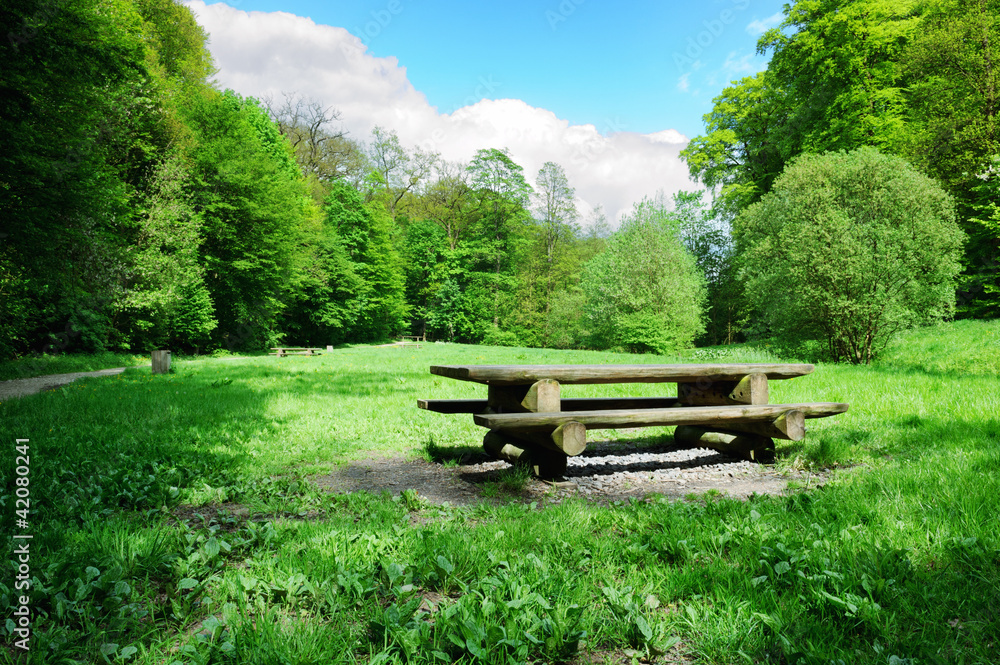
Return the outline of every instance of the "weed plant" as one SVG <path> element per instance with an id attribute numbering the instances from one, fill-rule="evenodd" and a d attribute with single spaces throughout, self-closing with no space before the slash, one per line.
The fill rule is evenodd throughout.
<path id="1" fill-rule="evenodd" d="M 779 444 L 777 468 L 832 468 L 832 480 L 820 488 L 738 502 L 713 493 L 675 502 L 658 496 L 607 506 L 580 501 L 526 503 L 517 498 L 520 477 L 512 472 L 496 483 L 497 498 L 471 507 L 433 506 L 414 493 L 328 495 L 309 479 L 354 458 L 407 454 L 445 463 L 473 451 L 483 432 L 467 418 L 419 411 L 417 398 L 482 398 L 483 387 L 428 374 L 431 364 L 708 362 L 724 360 L 427 344 L 420 349 L 345 348 L 319 357 L 210 359 L 176 363 L 173 375 L 154 376 L 144 367 L 0 404 L 0 491 L 4 534 L 30 534 L 31 654 L 14 647 L 13 621 L 0 626 L 11 662 L 164 664 L 615 662 L 666 659 L 710 663 L 1000 663 L 1000 516 L 1000 394 L 991 324 L 960 323 L 916 333 L 874 367 L 819 365 L 813 375 L 772 384 L 772 401 L 847 401 L 849 413 L 811 423 L 804 442 Z M 657 395 L 663 385 L 566 386 L 568 396 Z M 0 595 L 6 618 L 18 607 L 17 562 L 9 555 Z M 26 527 L 15 523 L 17 477 L 29 477 L 31 502 Z M 767 350 L 729 347 L 724 362 L 772 360 Z M 14 439 L 30 439 L 30 474 L 16 473 Z M 656 442 L 670 431 L 642 430 L 643 441 Z M 633 435 L 611 431 L 591 433 L 592 438 Z"/>

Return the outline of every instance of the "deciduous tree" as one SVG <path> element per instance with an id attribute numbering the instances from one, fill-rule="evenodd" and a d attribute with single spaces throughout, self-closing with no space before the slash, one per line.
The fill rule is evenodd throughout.
<path id="1" fill-rule="evenodd" d="M 599 348 L 618 348 L 641 353 L 665 353 L 688 347 L 704 329 L 703 310 L 705 299 L 704 281 L 693 256 L 684 248 L 677 223 L 663 204 L 646 199 L 635 205 L 631 214 L 624 218 L 618 231 L 610 237 L 606 248 L 586 264 L 581 281 L 581 287 L 586 297 L 586 308 L 592 344 Z"/>

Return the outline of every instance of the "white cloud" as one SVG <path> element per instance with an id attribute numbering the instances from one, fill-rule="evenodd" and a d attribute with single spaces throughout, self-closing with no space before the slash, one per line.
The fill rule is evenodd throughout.
<path id="1" fill-rule="evenodd" d="M 646 135 L 625 131 L 614 122 L 600 129 L 593 124 L 573 125 L 545 109 L 532 107 L 518 99 L 483 99 L 447 114 L 440 113 L 410 82 L 396 59 L 372 57 L 360 39 L 342 28 L 316 24 L 310 19 L 283 12 L 244 12 L 221 3 L 207 5 L 200 0 L 185 1 L 209 36 L 209 47 L 219 70 L 218 85 L 255 97 L 293 92 L 340 110 L 344 128 L 356 139 L 366 139 L 375 124 L 396 131 L 403 145 L 433 150 L 452 161 L 469 161 L 478 149 L 507 147 L 530 181 L 546 160 L 562 165 L 585 210 L 601 204 L 612 221 L 631 208 L 632 203 L 661 189 L 668 192 L 695 188 L 679 155 L 689 139 L 673 129 Z M 482 82 L 471 82 L 470 96 L 484 92 Z"/>
<path id="2" fill-rule="evenodd" d="M 769 29 L 775 27 L 781 23 L 784 17 L 782 13 L 778 12 L 769 17 L 762 19 L 756 19 L 746 26 L 746 32 L 752 35 L 758 36 L 763 34 Z"/>

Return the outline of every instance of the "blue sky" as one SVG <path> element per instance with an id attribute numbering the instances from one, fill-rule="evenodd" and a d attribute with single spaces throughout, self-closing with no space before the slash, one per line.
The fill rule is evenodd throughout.
<path id="1" fill-rule="evenodd" d="M 756 37 L 780 21 L 781 4 L 775 0 L 716 0 L 706 3 L 610 3 L 599 0 L 556 0 L 466 4 L 433 0 L 366 0 L 348 3 L 301 0 L 232 0 L 228 3 L 183 0 L 209 35 L 209 46 L 218 69 L 217 85 L 252 97 L 280 99 L 285 95 L 314 101 L 339 112 L 339 128 L 363 144 L 376 126 L 396 133 L 404 147 L 437 153 L 443 161 L 468 163 L 480 148 L 507 148 L 530 182 L 547 160 L 562 165 L 577 194 L 577 208 L 585 220 L 599 205 L 613 223 L 643 198 L 697 189 L 679 152 L 704 130 L 702 116 L 711 109 L 712 100 L 731 81 L 764 69 L 767 60 L 755 54 Z"/>
<path id="2" fill-rule="evenodd" d="M 603 132 L 625 129 L 645 134 L 674 128 L 690 138 L 702 132 L 702 115 L 711 109 L 711 100 L 731 80 L 762 69 L 766 59 L 755 55 L 756 38 L 763 27 L 773 25 L 783 3 L 777 0 L 718 0 L 702 3 L 678 2 L 613 3 L 600 0 L 526 1 L 461 3 L 432 0 L 372 0 L 352 2 L 245 0 L 229 4 L 245 11 L 283 11 L 314 19 L 316 23 L 343 27 L 361 39 L 373 56 L 396 56 L 415 88 L 425 94 L 430 104 L 447 113 L 485 98 L 514 98 L 550 111 L 574 124 L 592 123 Z"/>

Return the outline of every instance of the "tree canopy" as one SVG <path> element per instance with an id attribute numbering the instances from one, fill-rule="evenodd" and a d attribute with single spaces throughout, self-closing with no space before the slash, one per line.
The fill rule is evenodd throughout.
<path id="1" fill-rule="evenodd" d="M 786 7 L 783 23 L 762 36 L 757 47 L 771 58 L 766 70 L 726 86 L 705 118 L 707 128 L 681 153 L 705 192 L 660 193 L 617 221 L 584 206 L 562 166 L 549 160 L 531 174 L 502 146 L 482 146 L 467 163 L 443 161 L 437 154 L 408 145 L 390 128 L 375 126 L 367 136 L 350 136 L 338 127 L 337 99 L 319 103 L 300 90 L 261 101 L 217 88 L 205 37 L 189 8 L 174 0 L 9 0 L 0 11 L 0 146 L 0 358 L 41 352 L 172 349 L 180 351 L 257 350 L 275 343 L 318 345 L 386 340 L 406 332 L 462 342 L 534 346 L 621 348 L 661 353 L 695 343 L 721 343 L 782 328 L 776 318 L 764 326 L 746 325 L 759 303 L 747 287 L 764 246 L 755 216 L 778 205 L 771 195 L 802 156 L 871 148 L 906 160 L 940 182 L 953 200 L 966 242 L 955 309 L 962 316 L 1000 315 L 1000 189 L 996 47 L 1000 34 L 1000 0 L 797 0 Z M 944 277 L 921 294 L 938 304 L 896 318 L 909 323 L 949 312 Z M 799 233 L 817 222 L 794 214 L 783 234 Z M 883 190 L 869 187 L 851 194 L 873 206 Z M 935 245 L 952 266 L 951 234 Z M 930 268 L 909 262 L 915 285 Z"/>
<path id="2" fill-rule="evenodd" d="M 1000 274 L 1000 237 L 993 226 L 981 224 L 983 179 L 989 180 L 992 160 L 1000 154 L 1000 137 L 997 126 L 998 92 L 996 44 L 1000 43 L 1000 4 L 995 0 L 799 0 L 785 6 L 783 22 L 759 38 L 758 52 L 771 55 L 767 70 L 733 83 L 715 99 L 712 111 L 705 116 L 706 133 L 692 140 L 683 152 L 692 176 L 714 192 L 717 213 L 730 217 L 770 192 L 778 175 L 796 156 L 869 146 L 904 158 L 940 181 L 957 200 L 960 224 L 969 236 L 959 314 L 983 316 L 1000 314 L 996 285 Z"/>

